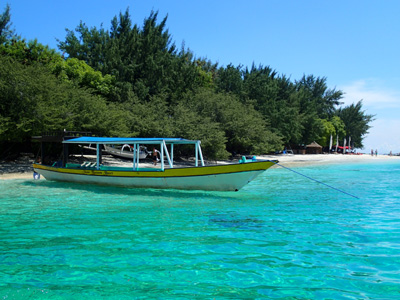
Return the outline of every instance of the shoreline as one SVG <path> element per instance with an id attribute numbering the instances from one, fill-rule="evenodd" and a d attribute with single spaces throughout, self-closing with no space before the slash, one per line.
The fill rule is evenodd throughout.
<path id="1" fill-rule="evenodd" d="M 400 164 L 400 156 L 392 156 L 384 155 L 372 156 L 368 154 L 356 155 L 344 154 L 298 154 L 290 155 L 281 154 L 277 155 L 262 155 L 256 156 L 258 160 L 277 160 L 285 167 L 297 167 L 317 165 L 336 164 L 356 163 L 363 162 L 367 163 L 372 162 L 398 161 Z M 0 162 L 0 180 L 21 179 L 33 179 L 33 170 L 32 166 L 33 160 L 26 157 L 14 162 Z M 127 161 L 116 160 L 115 165 L 126 165 Z M 227 163 L 224 161 L 216 161 L 217 164 L 222 164 Z M 282 168 L 278 165 L 270 167 L 273 168 Z M 214 163 L 210 162 L 207 164 L 216 164 Z"/>
<path id="2" fill-rule="evenodd" d="M 400 162 L 400 156 L 394 156 L 384 155 L 372 156 L 369 154 L 345 154 L 347 155 L 339 154 L 298 154 L 290 155 L 280 154 L 278 155 L 267 155 L 257 156 L 258 159 L 278 160 L 280 164 L 288 167 L 303 166 L 319 165 L 334 164 L 342 164 L 355 163 L 366 162 L 364 163 L 375 162 L 396 161 Z M 275 166 L 273 167 L 279 168 L 279 166 Z"/>

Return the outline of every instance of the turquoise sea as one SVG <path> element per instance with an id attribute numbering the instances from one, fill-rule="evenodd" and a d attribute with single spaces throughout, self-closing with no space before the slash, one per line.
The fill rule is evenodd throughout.
<path id="1" fill-rule="evenodd" d="M 322 165 L 303 167 L 296 167 L 296 171 L 331 185 L 358 197 L 354 198 L 281 168 L 270 169 L 239 192 L 213 192 L 117 188 L 28 180 L 0 180 L 0 299 L 400 299 L 400 161 L 383 163 Z"/>

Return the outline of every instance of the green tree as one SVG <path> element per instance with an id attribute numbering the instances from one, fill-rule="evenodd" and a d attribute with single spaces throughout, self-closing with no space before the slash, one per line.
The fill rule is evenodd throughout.
<path id="1" fill-rule="evenodd" d="M 341 120 L 339 116 L 335 115 L 330 119 L 330 121 L 335 129 L 334 136 L 332 137 L 339 137 L 342 141 L 344 137 L 346 137 L 345 125 L 343 121 Z"/>
<path id="2" fill-rule="evenodd" d="M 50 68 L 59 63 L 63 60 L 60 54 L 53 49 L 40 43 L 36 39 L 28 42 L 24 40 L 16 39 L 12 40 L 0 45 L 0 55 L 8 56 L 13 58 L 24 64 L 30 65 L 35 64 L 40 64 L 46 66 Z"/>
<path id="3" fill-rule="evenodd" d="M 302 142 L 304 126 L 303 123 L 304 117 L 301 113 L 300 108 L 300 98 L 295 86 L 286 76 L 278 76 L 277 72 L 268 67 L 259 66 L 257 69 L 254 65 L 251 70 L 246 69 L 244 73 L 244 91 L 242 94 L 250 99 L 254 100 L 256 110 L 261 112 L 270 125 L 271 131 L 280 136 L 284 144 L 297 144 Z"/>
<path id="4" fill-rule="evenodd" d="M 103 76 L 101 72 L 95 70 L 83 61 L 75 58 L 70 58 L 70 59 L 59 61 L 53 68 L 53 73 L 61 79 L 75 82 L 78 86 L 83 87 L 91 88 L 99 94 L 106 96 L 111 93 L 115 86 L 115 78 L 108 74 Z"/>
<path id="5" fill-rule="evenodd" d="M 243 94 L 244 89 L 243 85 L 242 68 L 241 66 L 235 67 L 231 64 L 227 65 L 229 66 L 219 68 L 217 74 L 215 81 L 216 83 L 216 91 L 221 92 L 233 93 L 239 96 Z"/>
<path id="6" fill-rule="evenodd" d="M 98 96 L 94 96 L 86 90 L 77 88 L 69 82 L 62 82 L 49 72 L 48 68 L 39 64 L 25 65 L 9 57 L 0 56 L 0 142 L 14 142 L 29 141 L 32 135 L 38 135 L 45 131 L 61 130 L 65 129 L 72 130 L 88 130 L 106 134 L 110 129 L 108 125 L 109 112 L 105 100 Z"/>
<path id="7" fill-rule="evenodd" d="M 298 90 L 302 90 L 305 95 L 302 99 L 301 106 L 302 110 L 309 111 L 311 110 L 315 112 L 319 118 L 324 118 L 326 119 L 334 115 L 336 107 L 341 104 L 340 100 L 343 96 L 343 92 L 339 90 L 331 89 L 328 88 L 326 83 L 327 79 L 326 77 L 314 77 L 313 75 L 305 76 L 305 75 L 298 81 L 296 81 L 296 86 Z"/>
<path id="8" fill-rule="evenodd" d="M 355 148 L 363 148 L 363 139 L 368 132 L 371 127 L 369 124 L 373 121 L 375 116 L 367 114 L 362 108 L 362 100 L 361 100 L 355 104 L 354 103 L 350 105 L 343 108 L 339 108 L 336 113 L 337 115 L 343 122 L 345 124 L 346 136 L 351 137 L 352 142 Z"/>
<path id="9" fill-rule="evenodd" d="M 84 61 L 91 67 L 104 73 L 110 73 L 106 71 L 107 64 L 106 66 L 107 55 L 110 55 L 108 49 L 106 48 L 110 33 L 102 28 L 98 29 L 94 27 L 90 29 L 81 21 L 75 30 L 79 35 L 79 39 L 72 30 L 66 29 L 67 35 L 64 43 L 58 40 L 60 49 L 67 53 L 69 58 L 76 58 Z"/>
<path id="10" fill-rule="evenodd" d="M 98 29 L 94 27 L 89 29 L 82 21 L 75 31 L 79 35 L 79 39 L 72 30 L 67 30 L 66 40 L 59 43 L 59 48 L 67 52 L 70 58 L 77 58 L 85 61 L 96 70 L 100 71 L 104 74 L 110 74 L 115 76 L 118 82 L 129 82 L 133 90 L 141 99 L 149 100 L 151 96 L 161 93 L 170 92 L 170 88 L 173 81 L 169 73 L 173 73 L 172 66 L 172 58 L 177 55 L 175 46 L 171 41 L 171 37 L 166 27 L 167 16 L 159 23 L 157 23 L 158 12 L 152 12 L 149 17 L 144 20 L 143 29 L 135 25 L 133 27 L 128 8 L 124 14 L 120 13 L 119 18 L 115 17 L 111 23 L 111 31 L 106 31 L 102 28 Z"/>
<path id="11" fill-rule="evenodd" d="M 320 120 L 322 119 L 329 120 L 333 115 L 337 105 L 341 104 L 340 100 L 344 92 L 328 89 L 325 77 L 321 78 L 310 75 L 308 76 L 303 76 L 300 80 L 295 82 L 298 97 L 300 105 L 300 113 L 302 116 L 302 125 L 303 131 L 302 135 L 303 143 L 307 144 L 315 140 L 319 140 L 323 135 L 324 127 Z"/>
<path id="12" fill-rule="evenodd" d="M 128 9 L 112 19 L 110 31 L 94 27 L 89 29 L 82 21 L 75 31 L 67 30 L 66 40 L 59 43 L 59 47 L 68 54 L 70 58 L 76 58 L 82 60 L 105 76 L 109 74 L 116 78 L 116 90 L 108 96 L 109 100 L 116 102 L 131 101 L 127 97 L 133 92 L 140 100 L 150 101 L 154 95 L 162 94 L 168 104 L 177 104 L 186 93 L 200 87 L 213 87 L 214 71 L 216 66 L 202 59 L 196 59 L 191 51 L 185 49 L 177 50 L 166 27 L 167 16 L 161 22 L 157 22 L 158 12 L 151 12 L 150 16 L 145 19 L 142 27 L 133 24 Z"/>
<path id="13" fill-rule="evenodd" d="M 115 86 L 115 78 L 110 75 L 103 76 L 100 71 L 96 71 L 83 61 L 75 58 L 67 59 L 66 60 L 58 53 L 54 49 L 50 49 L 49 47 L 39 43 L 35 40 L 27 42 L 24 40 L 14 40 L 1 45 L 0 46 L 0 54 L 11 57 L 26 65 L 39 64 L 49 69 L 53 74 L 66 81 L 72 81 L 80 87 L 91 88 L 96 94 L 107 95 L 112 93 Z"/>
<path id="14" fill-rule="evenodd" d="M 306 144 L 315 140 L 325 145 L 333 132 L 342 138 L 350 135 L 356 147 L 362 146 L 362 138 L 368 132 L 373 116 L 364 113 L 360 102 L 355 105 L 338 109 L 343 92 L 328 88 L 326 78 L 304 76 L 298 81 L 293 82 L 287 77 L 268 67 L 254 65 L 250 68 L 229 66 L 219 68 L 210 61 L 198 58 L 182 44 L 181 51 L 177 50 L 166 25 L 167 17 L 158 22 L 158 12 L 152 12 L 144 21 L 142 27 L 133 24 L 128 9 L 112 19 L 110 30 L 95 27 L 89 28 L 82 21 L 74 31 L 68 30 L 65 41 L 59 41 L 59 48 L 67 53 L 68 58 L 35 40 L 27 42 L 16 36 L 10 28 L 10 9 L 8 5 L 0 17 L 0 141 L 28 140 L 31 135 L 42 131 L 66 129 L 95 131 L 101 134 L 108 135 L 153 137 L 158 136 L 177 136 L 202 140 L 205 154 L 210 158 L 225 158 L 231 153 L 262 154 L 281 149 L 288 144 L 292 145 Z"/>
<path id="15" fill-rule="evenodd" d="M 335 129 L 334 125 L 329 121 L 325 119 L 318 119 L 318 121 L 320 124 L 321 131 L 320 135 L 316 140 L 317 143 L 324 147 L 328 147 L 330 142 L 330 138 L 331 136 L 334 137 L 336 132 Z"/>
<path id="16" fill-rule="evenodd" d="M 190 139 L 197 139 L 201 140 L 201 144 L 204 156 L 208 159 L 225 159 L 229 157 L 229 153 L 226 149 L 227 138 L 226 138 L 224 130 L 222 130 L 220 124 L 209 117 L 201 115 L 196 111 L 181 103 L 179 103 L 173 108 L 174 113 L 172 119 L 174 131 L 174 136 Z M 181 155 L 193 155 L 193 153 L 187 151 L 194 151 L 191 147 L 185 152 L 179 149 Z"/>
<path id="17" fill-rule="evenodd" d="M 282 141 L 277 135 L 270 131 L 267 123 L 261 114 L 255 110 L 251 103 L 242 103 L 236 96 L 223 93 L 216 93 L 208 89 L 201 89 L 187 98 L 187 106 L 201 116 L 206 117 L 219 124 L 220 128 L 224 131 L 227 139 L 226 149 L 231 153 L 254 154 L 264 154 L 282 147 Z"/>
<path id="18" fill-rule="evenodd" d="M 16 36 L 14 31 L 11 27 L 12 24 L 11 21 L 10 6 L 7 4 L 4 11 L 0 16 L 0 45 L 11 39 Z"/>

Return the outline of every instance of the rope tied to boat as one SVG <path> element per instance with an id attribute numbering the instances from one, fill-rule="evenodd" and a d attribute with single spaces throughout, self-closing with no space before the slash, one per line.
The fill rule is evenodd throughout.
<path id="1" fill-rule="evenodd" d="M 303 174 L 292 169 L 282 165 L 275 161 L 269 160 L 267 160 L 283 168 L 293 172 L 299 175 L 311 180 L 335 190 L 347 195 L 348 195 L 357 199 L 361 199 L 360 198 L 347 192 L 332 186 L 325 183 L 321 181 L 315 179 L 309 176 Z"/>

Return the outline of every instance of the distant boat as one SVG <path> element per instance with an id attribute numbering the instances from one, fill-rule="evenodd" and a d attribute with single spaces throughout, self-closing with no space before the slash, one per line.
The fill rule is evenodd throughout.
<path id="1" fill-rule="evenodd" d="M 205 166 L 199 141 L 179 138 L 118 138 L 96 137 L 80 137 L 62 141 L 65 147 L 71 144 L 96 145 L 96 162 L 79 164 L 68 163 L 66 155 L 60 165 L 33 164 L 34 171 L 40 174 L 48 180 L 73 182 L 89 184 L 96 184 L 120 186 L 169 189 L 203 190 L 224 191 L 236 191 L 240 189 L 277 162 L 268 160 L 260 161 L 253 159 L 248 160 L 243 157 L 239 162 L 216 165 Z M 107 166 L 101 164 L 102 158 L 101 145 L 125 145 L 123 144 L 133 145 L 132 168 Z M 135 155 L 142 145 L 149 145 L 160 147 L 160 167 L 148 168 L 139 167 L 140 155 Z M 174 145 L 194 145 L 194 166 L 176 168 L 173 163 Z M 67 148 L 63 153 L 68 153 Z"/>
<path id="2" fill-rule="evenodd" d="M 134 147 L 128 144 L 124 144 L 122 147 L 119 145 L 109 145 L 105 144 L 104 147 L 104 152 L 105 152 L 112 155 L 117 157 L 124 158 L 132 160 L 134 155 Z M 139 153 L 139 159 L 145 159 L 151 152 L 147 151 L 147 148 L 143 146 L 140 146 Z"/>

